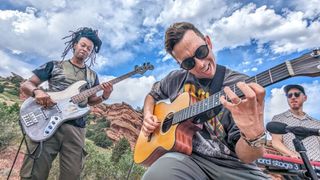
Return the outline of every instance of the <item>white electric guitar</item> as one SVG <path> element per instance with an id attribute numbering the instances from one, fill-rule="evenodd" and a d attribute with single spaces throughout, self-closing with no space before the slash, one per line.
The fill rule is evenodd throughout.
<path id="1" fill-rule="evenodd" d="M 31 97 L 25 100 L 21 106 L 20 113 L 20 122 L 24 131 L 29 138 L 34 141 L 37 142 L 45 141 L 53 135 L 59 127 L 62 124 L 67 121 L 82 117 L 86 115 L 90 112 L 90 108 L 87 106 L 81 106 L 80 103 L 84 101 L 89 97 L 94 94 L 102 90 L 102 87 L 99 85 L 81 92 L 79 91 L 88 83 L 83 80 L 75 83 L 70 86 L 66 89 L 62 91 L 58 92 L 48 92 L 49 95 L 57 104 L 49 108 L 45 108 L 36 103 L 35 98 Z M 108 82 L 115 84 L 123 80 L 136 74 L 144 74 L 148 70 L 153 70 L 154 66 L 149 63 L 145 63 L 141 66 L 135 66 L 135 69 L 133 71 L 116 78 Z"/>

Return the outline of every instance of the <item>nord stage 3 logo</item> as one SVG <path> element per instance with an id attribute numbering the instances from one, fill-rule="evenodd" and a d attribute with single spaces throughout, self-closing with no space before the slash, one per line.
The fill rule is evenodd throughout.
<path id="1" fill-rule="evenodd" d="M 259 165 L 269 166 L 281 169 L 293 170 L 297 170 L 301 169 L 300 166 L 300 164 L 289 162 L 282 161 L 280 160 L 265 158 L 260 158 L 256 160 L 256 163 Z"/>

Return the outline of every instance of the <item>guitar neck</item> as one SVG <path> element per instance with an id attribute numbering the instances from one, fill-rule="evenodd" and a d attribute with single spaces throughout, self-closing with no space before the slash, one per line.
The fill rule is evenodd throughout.
<path id="1" fill-rule="evenodd" d="M 175 113 L 173 119 L 173 124 L 179 123 L 186 120 L 213 109 L 221 105 L 220 100 L 219 100 L 221 96 L 226 96 L 223 90 L 222 90 L 205 99 L 194 104 L 190 106 Z M 291 66 L 290 62 L 286 62 L 281 64 L 280 64 L 255 76 L 249 78 L 244 81 L 247 83 L 254 82 L 264 87 L 266 87 L 280 81 L 288 78 L 292 76 L 293 75 Z M 240 89 L 235 85 L 237 84 L 234 84 L 229 87 L 233 90 L 234 93 L 240 97 L 244 96 Z"/>
<path id="2" fill-rule="evenodd" d="M 72 97 L 71 98 L 73 103 L 79 103 L 85 100 L 89 97 L 93 95 L 102 90 L 102 86 L 100 85 L 99 85 L 92 88 L 86 90 Z M 115 84 L 134 75 L 138 72 L 135 71 L 132 71 L 128 73 L 118 77 L 109 81 L 111 84 Z"/>

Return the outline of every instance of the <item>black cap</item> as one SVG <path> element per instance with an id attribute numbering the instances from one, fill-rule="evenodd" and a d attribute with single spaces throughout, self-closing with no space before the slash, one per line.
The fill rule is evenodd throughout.
<path id="1" fill-rule="evenodd" d="M 288 85 L 284 87 L 284 90 L 286 94 L 287 94 L 289 90 L 294 88 L 300 90 L 305 96 L 305 91 L 303 87 L 299 85 L 293 84 L 289 85 Z"/>

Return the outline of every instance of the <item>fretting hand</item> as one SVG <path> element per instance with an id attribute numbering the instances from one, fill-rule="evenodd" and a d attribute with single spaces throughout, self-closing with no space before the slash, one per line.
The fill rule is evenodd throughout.
<path id="1" fill-rule="evenodd" d="M 112 83 L 108 82 L 104 82 L 106 83 L 102 83 L 101 86 L 103 90 L 103 98 L 105 99 L 109 98 L 110 95 L 113 90 L 113 86 Z"/>
<path id="2" fill-rule="evenodd" d="M 265 89 L 260 85 L 255 83 L 251 83 L 247 84 L 243 82 L 238 82 L 237 87 L 241 90 L 244 95 L 244 99 L 240 99 L 229 87 L 224 87 L 224 91 L 231 101 L 232 102 L 228 102 L 224 96 L 220 97 L 220 100 L 224 107 L 226 107 L 231 113 L 236 124 L 242 133 L 249 139 L 254 139 L 260 135 L 264 132 L 264 121 L 263 117 L 264 113 L 264 105 Z"/>

